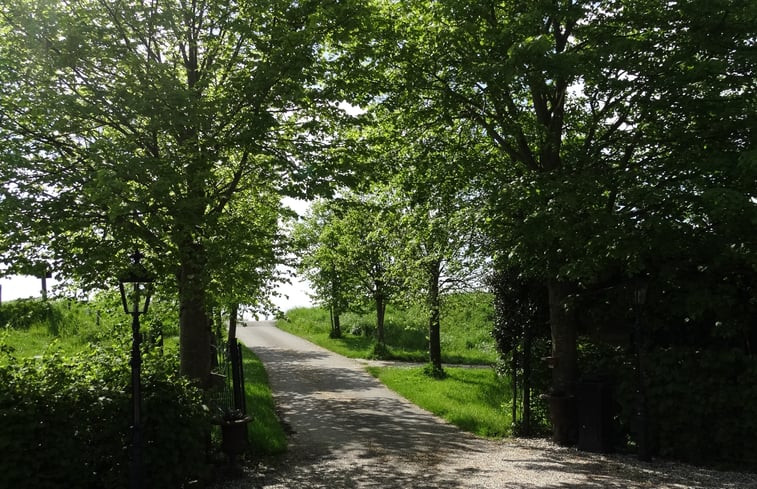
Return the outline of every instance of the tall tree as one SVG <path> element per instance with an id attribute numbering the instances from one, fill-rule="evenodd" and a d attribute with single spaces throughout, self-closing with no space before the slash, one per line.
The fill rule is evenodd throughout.
<path id="1" fill-rule="evenodd" d="M 287 2 L 283 0 L 224 2 L 202 0 L 128 1 L 71 0 L 20 1 L 0 5 L 0 132 L 5 143 L 0 151 L 3 184 L 1 203 L 14 222 L 2 259 L 12 263 L 43 258 L 55 261 L 56 268 L 91 285 L 102 284 L 104 275 L 129 246 L 149 247 L 153 266 L 174 279 L 180 300 L 181 372 L 203 383 L 208 377 L 210 362 L 206 295 L 214 274 L 232 270 L 240 283 L 245 266 L 211 270 L 241 250 L 240 243 L 255 242 L 255 226 L 242 231 L 256 217 L 234 211 L 235 201 L 300 189 L 308 183 L 296 174 L 303 169 L 295 155 L 314 145 L 314 139 L 303 137 L 305 125 L 314 129 L 318 121 L 305 113 L 319 103 L 319 53 L 323 45 L 355 26 L 357 2 Z M 254 264 L 249 269 L 259 284 L 259 274 Z"/>
<path id="2" fill-rule="evenodd" d="M 342 234 L 336 221 L 344 215 L 340 200 L 321 200 L 313 203 L 305 219 L 294 226 L 292 234 L 295 249 L 300 257 L 297 267 L 313 288 L 316 301 L 329 310 L 331 321 L 331 338 L 341 337 L 340 316 L 350 308 L 350 300 L 353 293 L 351 282 L 354 277 L 352 264 L 348 263 L 341 247 Z"/>
<path id="3" fill-rule="evenodd" d="M 569 130 L 584 132 L 585 128 L 568 126 L 567 121 L 579 122 L 585 103 L 576 101 L 571 104 L 569 88 L 578 81 L 581 44 L 580 27 L 586 11 L 572 2 L 499 3 L 479 2 L 473 4 L 451 0 L 436 2 L 410 2 L 387 7 L 400 13 L 401 19 L 396 29 L 405 41 L 394 56 L 403 68 L 402 77 L 413 92 L 423 93 L 422 99 L 446 112 L 452 120 L 467 119 L 475 123 L 502 153 L 500 166 L 506 175 L 513 175 L 510 165 L 523 175 L 532 175 L 545 194 L 543 198 L 555 202 L 555 208 L 562 209 L 566 193 L 563 187 L 549 184 L 555 181 L 563 181 L 570 172 L 578 171 L 596 148 L 590 144 L 583 152 L 563 144 Z M 526 248 L 527 257 L 540 256 L 548 258 L 531 264 L 530 270 L 547 280 L 550 293 L 550 321 L 552 325 L 554 370 L 553 395 L 567 400 L 571 397 L 576 376 L 576 331 L 566 304 L 574 278 L 564 272 L 561 251 L 575 244 L 564 243 L 565 237 L 550 231 L 563 215 L 549 222 L 541 247 L 549 252 L 544 256 Z M 561 409 L 559 416 L 554 416 L 556 438 L 563 442 L 568 442 L 574 421 L 567 409 Z M 605 120 L 600 116 L 593 129 L 603 137 L 612 137 L 618 130 L 617 126 L 604 126 Z M 597 106 L 606 113 L 617 110 L 599 99 Z M 497 186 L 504 180 L 496 177 Z"/>
<path id="4" fill-rule="evenodd" d="M 687 159 L 679 158 L 665 133 L 672 130 L 691 149 L 698 134 L 715 135 L 705 124 L 729 120 L 726 137 L 720 139 L 732 150 L 742 151 L 749 146 L 749 125 L 738 130 L 737 121 L 747 122 L 751 116 L 714 108 L 718 103 L 730 108 L 747 102 L 750 85 L 748 53 L 753 49 L 753 29 L 748 26 L 750 1 L 708 3 L 695 1 L 661 6 L 655 2 L 608 1 L 467 2 L 456 0 L 383 2 L 385 23 L 376 43 L 375 66 L 382 76 L 374 86 L 380 103 L 426 114 L 445 113 L 447 121 L 469 121 L 500 153 L 499 159 L 483 158 L 478 168 L 485 176 L 481 189 L 490 195 L 490 220 L 497 253 L 529 277 L 546 281 L 549 292 L 552 350 L 555 439 L 568 443 L 576 425 L 569 404 L 577 374 L 576 331 L 571 297 L 586 284 L 599 282 L 618 269 L 626 277 L 640 276 L 653 258 L 649 243 L 665 244 L 664 232 L 689 227 L 687 199 L 696 194 L 698 185 L 706 183 L 713 171 L 700 167 L 693 186 L 687 176 Z M 702 59 L 695 46 L 721 38 L 705 50 L 709 59 Z M 654 187 L 681 197 L 666 202 Z M 663 215 L 672 216 L 676 225 L 656 225 Z M 641 230 L 660 229 L 652 241 Z M 739 205 L 749 207 L 743 193 L 738 194 Z"/>

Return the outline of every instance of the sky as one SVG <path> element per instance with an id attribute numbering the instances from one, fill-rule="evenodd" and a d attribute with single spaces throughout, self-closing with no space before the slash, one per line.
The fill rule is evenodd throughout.
<path id="1" fill-rule="evenodd" d="M 22 298 L 41 297 L 41 280 L 35 277 L 19 275 L 0 278 L 0 299 L 4 302 Z M 308 284 L 294 277 L 291 281 L 293 283 L 279 286 L 278 291 L 282 296 L 274 299 L 274 303 L 283 311 L 298 307 L 309 307 L 313 304 L 308 294 L 311 290 Z M 53 287 L 57 282 L 53 279 L 47 279 L 48 292 L 52 292 Z"/>
<path id="2" fill-rule="evenodd" d="M 9 301 L 21 298 L 37 297 L 41 296 L 41 279 L 29 276 L 16 276 L 0 278 L 0 298 L 4 301 Z M 56 282 L 54 279 L 47 279 L 48 292 Z"/>
<path id="3" fill-rule="evenodd" d="M 16 275 L 0 278 L 0 299 L 4 302 L 22 298 L 41 297 L 41 280 L 35 277 Z M 274 302 L 283 312 L 296 307 L 311 307 L 312 302 L 308 294 L 311 290 L 308 284 L 292 276 L 291 284 L 281 284 L 277 290 L 281 297 L 274 298 Z M 285 198 L 283 203 L 297 212 L 302 216 L 309 206 L 308 202 Z M 53 286 L 57 283 L 55 279 L 47 279 L 47 285 L 48 291 L 52 291 Z"/>

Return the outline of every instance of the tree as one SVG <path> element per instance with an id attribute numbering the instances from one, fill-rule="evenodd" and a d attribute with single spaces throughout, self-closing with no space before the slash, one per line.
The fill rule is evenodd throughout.
<path id="1" fill-rule="evenodd" d="M 753 43 L 753 28 L 747 27 L 751 2 L 694 2 L 686 6 L 621 1 L 498 2 L 420 1 L 383 4 L 385 21 L 376 39 L 377 100 L 390 107 L 421 113 L 443 120 L 470 123 L 473 136 L 485 135 L 500 157 L 485 157 L 477 167 L 483 175 L 481 189 L 489 195 L 489 231 L 498 257 L 506 257 L 512 268 L 547 283 L 550 307 L 555 440 L 570 443 L 576 428 L 569 404 L 577 374 L 574 298 L 586 286 L 600 284 L 619 272 L 627 281 L 644 274 L 655 257 L 650 242 L 671 249 L 663 235 L 690 226 L 690 207 L 685 201 L 707 182 L 713 170 L 700 167 L 694 172 L 703 177 L 688 181 L 686 165 L 691 163 L 673 150 L 702 147 L 691 140 L 703 133 L 714 146 L 722 148 L 705 125 L 729 120 L 723 142 L 731 149 L 746 150 L 750 129 L 736 127 L 750 117 L 730 112 L 730 108 L 745 103 L 753 79 L 746 76 L 752 64 L 745 54 Z M 712 46 L 704 60 L 694 49 L 705 40 Z M 673 216 L 674 225 L 659 225 L 662 215 Z M 668 204 L 655 189 L 677 196 Z M 739 190 L 740 207 L 750 207 L 744 193 Z M 685 144 L 670 144 L 670 130 Z M 696 154 L 701 163 L 718 152 Z M 706 29 L 712 17 L 723 20 Z"/>
<path id="2" fill-rule="evenodd" d="M 583 150 L 563 145 L 567 131 L 583 132 L 585 128 L 566 124 L 580 121 L 584 102 L 575 102 L 571 111 L 569 87 L 577 81 L 582 39 L 580 29 L 585 9 L 569 2 L 563 3 L 539 2 L 526 5 L 515 2 L 493 4 L 444 1 L 440 2 L 412 2 L 387 7 L 400 15 L 396 36 L 404 40 L 401 48 L 389 55 L 401 66 L 401 77 L 412 92 L 421 94 L 420 99 L 444 112 L 452 120 L 466 119 L 476 124 L 502 154 L 494 181 L 498 187 L 514 173 L 533 176 L 546 191 L 544 198 L 557 203 L 555 207 L 561 209 L 570 192 L 551 182 L 564 180 L 565 174 L 581 167 L 595 148 L 590 144 Z M 526 269 L 548 281 L 555 364 L 552 395 L 565 399 L 570 399 L 576 375 L 576 331 L 565 305 L 575 279 L 561 270 L 565 263 L 560 251 L 575 244 L 559 244 L 566 239 L 557 232 L 547 236 L 540 248 L 547 248 L 546 256 L 526 247 L 525 260 L 538 256 Z M 565 415 L 555 417 L 556 438 L 563 443 L 569 441 L 574 424 L 567 408 L 560 411 Z M 600 130 L 601 136 L 610 138 L 620 131 L 599 117 L 599 122 L 589 119 L 594 131 Z M 540 235 L 567 215 L 548 216 L 549 227 L 540 229 Z M 598 104 L 606 113 L 617 110 L 598 99 Z"/>
<path id="3" fill-rule="evenodd" d="M 476 287 L 479 283 L 482 257 L 479 253 L 480 244 L 477 240 L 478 231 L 475 227 L 475 212 L 470 201 L 466 202 L 461 194 L 457 200 L 451 202 L 439 196 L 413 202 L 412 197 L 410 206 L 402 217 L 402 232 L 406 239 L 405 251 L 407 255 L 406 277 L 411 284 L 415 279 L 418 283 L 411 285 L 411 290 L 423 293 L 428 316 L 429 358 L 433 376 L 444 376 L 442 364 L 440 320 L 442 298 L 452 292 Z"/>
<path id="4" fill-rule="evenodd" d="M 336 222 L 342 216 L 342 207 L 339 200 L 329 201 L 322 200 L 313 203 L 304 221 L 296 224 L 293 230 L 294 246 L 300 258 L 298 268 L 313 288 L 317 300 L 330 311 L 331 327 L 330 337 L 337 338 L 342 337 L 340 317 L 350 307 L 351 290 L 350 281 L 352 267 L 341 253 L 340 246 L 340 236 Z"/>
<path id="5" fill-rule="evenodd" d="M 399 215 L 399 234 L 404 237 L 402 249 L 402 273 L 410 294 L 422 297 L 428 316 L 429 359 L 433 376 L 443 376 L 440 323 L 442 298 L 452 292 L 480 287 L 484 257 L 481 251 L 483 245 L 480 209 L 482 194 L 471 186 L 472 178 L 466 174 L 473 161 L 477 162 L 480 157 L 478 142 L 458 127 L 450 127 L 438 119 L 428 119 L 428 113 L 397 111 L 382 112 L 379 106 L 376 111 L 379 115 L 372 131 L 384 134 L 377 139 L 380 149 L 374 149 L 372 153 L 391 156 L 376 160 L 375 166 L 381 166 L 385 159 L 391 159 L 396 167 L 381 190 Z"/>
<path id="6" fill-rule="evenodd" d="M 303 265 L 310 270 L 309 275 L 322 302 L 336 304 L 341 312 L 343 306 L 362 307 L 371 304 L 376 312 L 376 336 L 377 340 L 376 355 L 384 355 L 385 339 L 384 321 L 387 304 L 404 290 L 400 269 L 400 240 L 398 218 L 394 210 L 381 193 L 361 194 L 347 193 L 337 200 L 326 205 L 327 212 L 321 212 L 319 205 L 305 226 L 310 229 L 309 235 L 319 240 L 314 247 L 314 254 L 303 261 Z"/>
<path id="7" fill-rule="evenodd" d="M 268 275 L 255 263 L 226 261 L 229 256 L 268 260 L 247 244 L 260 242 L 257 231 L 270 238 L 271 213 L 265 211 L 262 219 L 239 211 L 238 202 L 253 202 L 252 209 L 271 203 L 271 196 L 308 187 L 315 170 L 305 170 L 295 155 L 318 146 L 317 139 L 302 137 L 307 128 L 316 132 L 319 120 L 307 114 L 321 99 L 319 52 L 325 41 L 336 41 L 353 27 L 359 4 L 348 2 L 212 2 L 208 1 L 124 2 L 46 0 L 16 2 L 0 6 L 0 132 L 5 143 L 1 150 L 3 188 L 0 203 L 14 224 L 3 250 L 3 260 L 10 264 L 47 259 L 61 272 L 89 286 L 100 286 L 131 245 L 149 248 L 152 264 L 162 276 L 170 275 L 180 298 L 181 368 L 184 374 L 203 383 L 208 377 L 210 362 L 207 312 L 209 283 L 221 283 L 220 277 L 233 277 L 234 284 L 263 282 Z"/>

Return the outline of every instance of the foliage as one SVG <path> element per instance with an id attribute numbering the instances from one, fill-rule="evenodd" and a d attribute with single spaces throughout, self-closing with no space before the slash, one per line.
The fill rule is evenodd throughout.
<path id="1" fill-rule="evenodd" d="M 330 130 L 326 115 L 337 112 L 323 83 L 325 65 L 319 56 L 326 44 L 337 44 L 355 28 L 362 2 L 174 2 L 160 3 L 79 1 L 70 3 L 24 0 L 0 6 L 0 134 L 5 142 L 0 150 L 0 221 L 2 261 L 11 272 L 42 262 L 86 288 L 103 288 L 132 247 L 141 246 L 158 277 L 180 302 L 182 372 L 204 382 L 210 365 L 206 330 L 208 309 L 216 303 L 247 302 L 260 307 L 281 257 L 277 227 L 281 213 L 280 194 L 304 195 L 328 187 L 314 157 Z M 329 171 L 328 183 L 338 178 L 337 171 Z"/>
<path id="2" fill-rule="evenodd" d="M 299 241 L 305 245 L 301 267 L 313 285 L 320 302 L 329 306 L 338 316 L 348 308 L 374 307 L 376 315 L 377 342 L 384 343 L 387 339 L 384 334 L 384 319 L 387 305 L 393 300 L 401 298 L 404 285 L 401 274 L 403 264 L 399 252 L 401 238 L 396 209 L 383 193 L 355 194 L 351 193 L 338 200 L 327 205 L 316 205 L 298 231 Z"/>
<path id="3" fill-rule="evenodd" d="M 660 455 L 679 459 L 692 463 L 753 470 L 757 469 L 757 391 L 757 360 L 738 350 L 717 350 L 699 351 L 686 348 L 667 348 L 653 350 L 645 358 L 644 363 L 653 435 Z M 706 427 L 707 437 L 701 436 L 702 427 Z"/>
<path id="4" fill-rule="evenodd" d="M 423 369 L 424 374 L 429 377 L 439 380 L 444 379 L 447 375 L 444 369 L 438 367 L 432 363 L 428 363 Z"/>
<path id="5" fill-rule="evenodd" d="M 700 348 L 679 345 L 670 347 L 654 347 L 642 354 L 643 376 L 646 389 L 653 447 L 660 456 L 677 459 L 690 463 L 731 469 L 756 470 L 757 453 L 755 413 L 757 362 L 754 357 L 734 348 Z M 612 384 L 616 408 L 614 414 L 614 441 L 616 448 L 625 448 L 629 438 L 633 439 L 636 384 L 633 367 L 633 355 L 629 350 L 605 345 L 588 345 L 582 353 L 585 371 L 602 373 Z M 708 436 L 701 436 L 704 428 Z"/>
<path id="6" fill-rule="evenodd" d="M 52 347 L 39 358 L 17 359 L 7 352 L 7 362 L 0 362 L 0 374 L 4 387 L 0 395 L 0 462 L 5 481 L 11 486 L 48 488 L 69 487 L 91 488 L 112 487 L 127 487 L 130 405 L 128 348 L 98 348 L 67 358 Z M 143 424 L 145 479 L 157 487 L 180 487 L 192 480 L 209 475 L 205 463 L 205 445 L 202 434 L 209 429 L 209 422 L 199 391 L 178 375 L 177 357 L 146 354 L 143 366 Z M 74 455 L 77 463 L 70 463 Z"/>
<path id="7" fill-rule="evenodd" d="M 468 145 L 478 145 L 480 159 L 470 161 L 470 171 L 450 170 L 451 180 L 463 188 L 473 185 L 488 202 L 484 213 L 492 256 L 529 280 L 541 281 L 548 290 L 553 357 L 559 358 L 553 369 L 553 391 L 570 392 L 577 378 L 577 314 L 588 317 L 598 290 L 625 288 L 643 278 L 668 296 L 656 303 L 648 340 L 664 345 L 693 339 L 707 349 L 724 343 L 752 351 L 754 308 L 755 246 L 750 232 L 755 221 L 754 135 L 757 127 L 754 68 L 754 0 L 656 4 L 621 0 L 590 2 L 478 2 L 413 0 L 402 2 L 378 2 L 383 17 L 371 39 L 377 81 L 371 86 L 375 105 L 394 115 L 384 125 L 388 134 L 423 134 L 444 131 L 469 137 Z M 611 312 L 600 319 L 609 326 L 626 313 L 627 301 L 618 297 L 601 305 Z M 448 140 L 442 149 L 456 147 Z M 460 158 L 459 148 L 449 160 Z M 570 419 L 559 423 L 570 429 Z"/>
<path id="8" fill-rule="evenodd" d="M 332 324 L 331 336 L 338 338 L 341 334 L 341 327 L 337 327 L 341 315 L 350 309 L 351 303 L 356 301 L 353 295 L 355 277 L 354 270 L 344 257 L 343 246 L 339 246 L 343 235 L 338 221 L 343 215 L 344 210 L 339 201 L 316 201 L 311 206 L 308 214 L 303 221 L 296 224 L 292 232 L 292 240 L 301 258 L 297 264 L 298 270 L 309 283 L 314 292 L 313 298 L 321 305 L 330 311 Z"/>
<path id="9" fill-rule="evenodd" d="M 529 436 L 539 431 L 538 427 L 548 424 L 545 402 L 537 394 L 549 392 L 550 375 L 546 364 L 542 359 L 549 356 L 549 349 L 547 343 L 549 336 L 546 289 L 540 282 L 526 279 L 513 270 L 497 270 L 487 279 L 494 295 L 494 325 L 492 332 L 500 357 L 497 370 L 508 376 L 514 389 L 510 402 L 515 434 Z"/>
<path id="10" fill-rule="evenodd" d="M 0 307 L 0 325 L 4 327 L 16 329 L 30 329 L 33 325 L 45 324 L 49 328 L 51 333 L 59 331 L 62 318 L 62 312 L 59 307 L 54 307 L 50 302 L 34 299 L 22 299 L 4 303 Z"/>
<path id="11" fill-rule="evenodd" d="M 424 372 L 424 368 L 384 367 L 369 367 L 368 371 L 389 387 L 419 406 L 441 417 L 462 429 L 481 436 L 500 438 L 508 435 L 511 421 L 504 407 L 506 393 L 508 389 L 507 381 L 489 369 L 446 367 L 446 376 L 442 379 L 432 379 Z"/>

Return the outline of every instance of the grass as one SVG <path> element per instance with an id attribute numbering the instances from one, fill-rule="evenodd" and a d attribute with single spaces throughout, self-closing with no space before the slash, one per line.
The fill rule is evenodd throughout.
<path id="1" fill-rule="evenodd" d="M 442 357 L 445 363 L 462 364 L 493 364 L 497 359 L 494 342 L 490 334 L 492 329 L 491 310 L 491 295 L 483 293 L 454 294 L 446 297 L 442 305 L 441 336 Z M 341 317 L 343 337 L 338 339 L 329 339 L 330 323 L 329 312 L 321 308 L 298 308 L 288 311 L 286 319 L 276 322 L 279 328 L 307 339 L 320 346 L 350 358 L 372 358 L 374 342 L 375 316 L 371 313 L 362 314 L 348 313 Z M 417 362 L 428 361 L 428 346 L 426 316 L 423 308 L 417 306 L 401 309 L 389 306 L 385 320 L 385 333 L 389 354 L 388 359 Z"/>
<path id="2" fill-rule="evenodd" d="M 245 396 L 248 412 L 253 419 L 248 425 L 248 436 L 252 453 L 256 455 L 273 455 L 285 452 L 287 448 L 287 438 L 275 412 L 273 397 L 268 382 L 267 374 L 262 363 L 254 353 L 245 347 L 243 355 L 243 361 L 245 385 Z"/>
<path id="3" fill-rule="evenodd" d="M 93 315 L 87 307 L 79 303 L 62 300 L 47 302 L 29 299 L 4 303 L 0 311 L 0 341 L 13 347 L 16 356 L 25 357 L 39 355 L 52 345 L 66 354 L 74 354 L 86 349 L 88 344 L 103 335 L 104 331 L 98 331 Z"/>
<path id="4" fill-rule="evenodd" d="M 504 379 L 496 375 L 493 369 L 458 368 L 444 368 L 447 376 L 440 380 L 431 378 L 424 373 L 424 368 L 383 367 L 368 367 L 368 371 L 391 389 L 417 405 L 439 416 L 464 430 L 484 437 L 499 438 L 510 435 L 512 420 L 505 405 L 509 397 L 509 383 Z"/>
<path id="5" fill-rule="evenodd" d="M 444 368 L 446 375 L 443 379 L 434 379 L 425 373 L 425 368 L 371 367 L 368 371 L 390 388 L 419 406 L 443 418 L 462 429 L 484 437 L 499 438 L 511 435 L 512 421 L 507 406 L 510 390 L 508 381 L 497 376 L 493 369 L 459 368 Z M 498 359 L 491 334 L 492 326 L 492 295 L 484 293 L 465 293 L 446 297 L 442 303 L 441 320 L 441 342 L 443 362 L 449 364 L 492 364 Z M 371 358 L 374 352 L 375 315 L 346 313 L 341 319 L 343 338 L 329 339 L 330 323 L 329 312 L 321 308 L 299 308 L 287 311 L 287 319 L 276 322 L 278 327 L 309 340 L 322 347 L 351 358 Z M 420 306 L 400 309 L 389 306 L 385 321 L 385 335 L 389 352 L 388 359 L 421 362 L 428 362 L 428 347 L 426 314 Z"/>
<path id="6" fill-rule="evenodd" d="M 0 326 L 0 344 L 11 347 L 16 358 L 34 357 L 41 354 L 51 347 L 58 349 L 65 355 L 73 355 L 87 348 L 90 343 L 101 343 L 110 340 L 114 335 L 109 332 L 127 323 L 122 317 L 102 317 L 101 325 L 96 324 L 95 316 L 90 313 L 86 305 L 61 301 L 50 301 L 51 315 L 47 311 L 47 305 L 30 301 L 22 304 L 5 303 L 5 326 Z M 243 360 L 245 379 L 245 393 L 248 410 L 254 419 L 247 425 L 252 454 L 271 455 L 285 452 L 287 447 L 286 435 L 277 418 L 266 372 L 260 360 L 249 350 L 245 349 Z M 164 337 L 164 351 L 175 353 L 178 349 L 178 336 L 173 335 Z M 25 321 L 16 320 L 12 328 L 9 311 L 13 312 L 13 318 L 20 317 Z M 32 308 L 36 315 L 27 313 Z M 0 354 L 0 361 L 7 357 Z M 43 313 L 35 313 L 44 307 Z"/>

